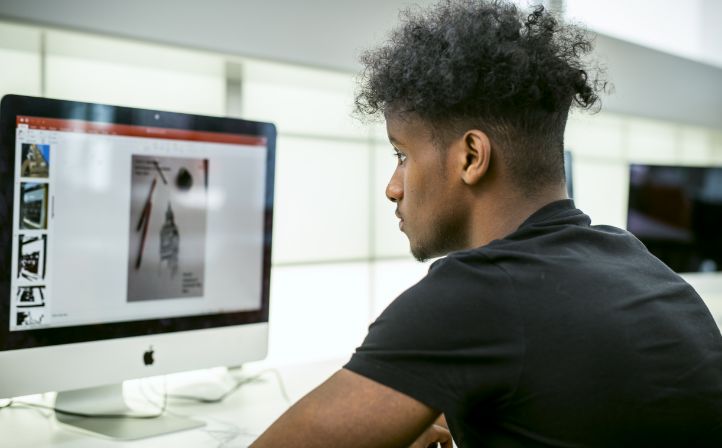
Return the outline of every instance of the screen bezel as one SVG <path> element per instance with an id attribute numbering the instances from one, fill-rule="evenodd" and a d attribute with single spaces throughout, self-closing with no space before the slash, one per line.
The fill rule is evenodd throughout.
<path id="1" fill-rule="evenodd" d="M 207 116 L 44 98 L 13 95 L 5 95 L 0 103 L 0 230 L 0 323 L 0 351 L 113 339 L 268 322 L 273 218 L 276 128 L 273 124 L 232 118 Z M 99 123 L 131 125 L 265 137 L 267 144 L 262 280 L 261 291 L 261 308 L 257 310 L 167 318 L 163 318 L 51 328 L 42 328 L 19 331 L 10 331 L 12 240 L 15 175 L 16 119 L 18 115 L 48 118 L 73 119 Z"/>

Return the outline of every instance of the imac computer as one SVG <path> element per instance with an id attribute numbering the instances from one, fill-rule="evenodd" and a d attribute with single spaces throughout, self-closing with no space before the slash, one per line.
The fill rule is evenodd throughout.
<path id="1" fill-rule="evenodd" d="M 58 390 L 56 408 L 117 414 L 123 380 L 218 366 L 235 366 L 265 357 L 267 346 L 276 127 L 267 123 L 41 98 L 7 95 L 0 104 L 0 363 L 3 367 L 0 396 L 4 398 Z M 130 439 L 196 426 L 200 423 L 169 415 L 154 420 L 135 420 L 65 417 L 58 413 L 57 418 L 82 428 L 120 438 Z"/>

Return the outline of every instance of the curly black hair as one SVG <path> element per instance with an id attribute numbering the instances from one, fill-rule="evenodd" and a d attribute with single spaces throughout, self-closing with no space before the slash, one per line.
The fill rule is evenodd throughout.
<path id="1" fill-rule="evenodd" d="M 387 44 L 362 54 L 361 62 L 365 65 L 355 103 L 357 114 L 376 116 L 385 113 L 410 113 L 428 122 L 439 145 L 444 148 L 451 138 L 460 136 L 471 127 L 482 129 L 499 149 L 512 175 L 523 190 L 531 193 L 542 184 L 563 181 L 563 134 L 570 106 L 591 109 L 601 104 L 598 95 L 606 86 L 600 68 L 585 68 L 584 58 L 592 50 L 592 40 L 584 29 L 562 22 L 540 5 L 527 14 L 513 4 L 502 1 L 467 0 L 446 0 L 426 11 L 407 11 L 402 15 L 403 25 L 393 33 Z"/>

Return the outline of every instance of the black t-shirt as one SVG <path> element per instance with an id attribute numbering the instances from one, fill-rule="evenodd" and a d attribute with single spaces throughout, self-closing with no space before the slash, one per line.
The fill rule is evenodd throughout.
<path id="1" fill-rule="evenodd" d="M 651 446 L 722 447 L 722 337 L 710 313 L 694 289 L 647 251 L 643 244 L 626 231 L 608 226 L 590 226 L 590 218 L 574 207 L 570 199 L 546 205 L 525 221 L 514 233 L 479 248 L 455 252 L 433 264 L 426 277 L 398 297 L 370 327 L 367 337 L 345 368 L 404 393 L 445 414 L 456 443 L 461 447 L 596 446 L 600 447 Z"/>

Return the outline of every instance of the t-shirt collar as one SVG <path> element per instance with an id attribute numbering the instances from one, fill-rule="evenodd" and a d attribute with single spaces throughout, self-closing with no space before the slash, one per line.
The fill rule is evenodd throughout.
<path id="1" fill-rule="evenodd" d="M 520 225 L 518 229 L 521 229 L 525 227 L 544 222 L 552 218 L 561 213 L 568 211 L 577 211 L 576 207 L 572 199 L 563 199 L 561 200 L 554 201 L 542 207 L 531 215 Z"/>

